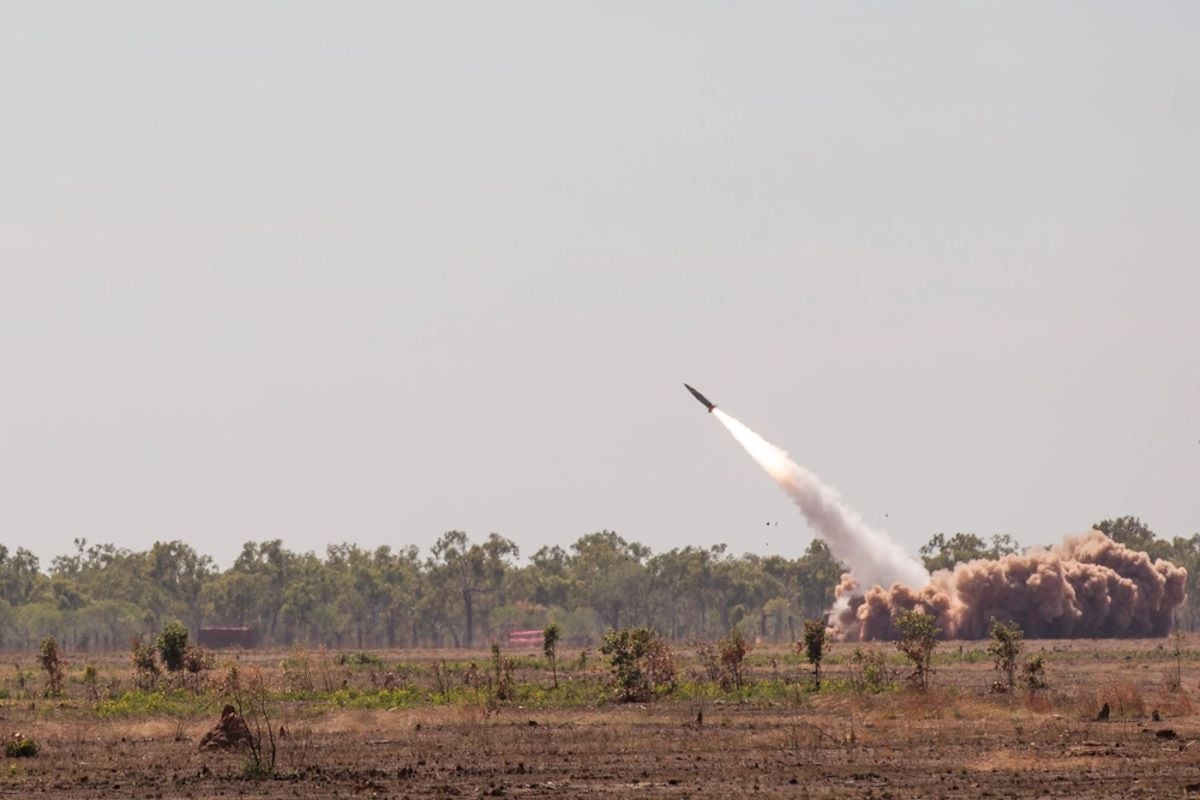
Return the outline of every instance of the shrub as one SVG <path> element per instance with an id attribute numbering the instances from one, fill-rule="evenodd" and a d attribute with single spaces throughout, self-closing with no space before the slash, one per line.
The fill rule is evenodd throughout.
<path id="1" fill-rule="evenodd" d="M 191 677 L 194 690 L 200 691 L 201 674 L 205 671 L 213 668 L 213 656 L 209 651 L 198 645 L 188 645 L 184 651 L 183 656 L 183 668 Z"/>
<path id="2" fill-rule="evenodd" d="M 36 741 L 30 738 L 25 737 L 19 733 L 14 733 L 7 741 L 5 745 L 5 755 L 11 758 L 32 757 L 38 754 L 40 747 Z"/>
<path id="3" fill-rule="evenodd" d="M 157 681 L 160 671 L 156 658 L 155 648 L 141 639 L 141 637 L 135 637 L 131 643 L 131 659 L 135 674 L 135 680 L 139 688 L 147 689 L 153 687 Z"/>
<path id="4" fill-rule="evenodd" d="M 1039 653 L 1032 656 L 1023 664 L 1021 669 L 1022 675 L 1022 682 L 1030 691 L 1046 688 L 1048 684 L 1045 676 L 1044 663 L 1044 655 Z"/>
<path id="5" fill-rule="evenodd" d="M 1014 685 L 1018 659 L 1021 649 L 1022 629 L 1015 623 L 1005 623 L 992 618 L 990 634 L 992 638 L 987 647 L 987 652 L 994 660 L 994 668 L 1005 676 L 1005 690 L 1011 690 Z"/>
<path id="6" fill-rule="evenodd" d="M 45 691 L 45 697 L 59 697 L 63 692 L 65 660 L 54 637 L 50 636 L 41 642 L 39 654 L 39 661 L 47 676 L 47 687 Z"/>
<path id="7" fill-rule="evenodd" d="M 274 776 L 277 754 L 277 738 L 269 712 L 268 703 L 270 692 L 266 679 L 260 667 L 255 665 L 248 667 L 244 678 L 236 666 L 231 667 L 226 679 L 226 686 L 238 716 L 251 734 L 249 742 L 250 759 L 243 773 L 248 777 L 263 778 Z"/>
<path id="8" fill-rule="evenodd" d="M 162 662 L 168 671 L 177 672 L 183 669 L 185 653 L 188 647 L 188 630 L 181 622 L 175 621 L 164 626 L 155 640 L 155 645 Z"/>
<path id="9" fill-rule="evenodd" d="M 513 675 L 514 665 L 511 659 L 503 658 L 498 644 L 494 643 L 491 646 L 492 673 L 491 682 L 492 696 L 499 701 L 508 701 L 513 699 L 514 693 L 514 680 Z"/>
<path id="10" fill-rule="evenodd" d="M 897 648 L 913 663 L 914 670 L 909 677 L 910 683 L 920 691 L 927 691 L 932 671 L 931 661 L 940 631 L 933 617 L 920 611 L 909 610 L 900 613 L 896 619 L 896 626 L 900 632 L 900 638 L 896 643 Z"/>
<path id="11" fill-rule="evenodd" d="M 676 670 L 670 649 L 660 635 L 647 627 L 639 627 L 608 631 L 604 635 L 600 650 L 608 658 L 620 700 L 628 702 L 644 701 L 652 698 L 656 692 L 667 691 L 675 687 L 676 679 Z"/>
<path id="12" fill-rule="evenodd" d="M 803 655 L 813 666 L 813 681 L 814 689 L 819 690 L 821 683 L 821 669 L 824 652 L 827 641 L 827 630 L 825 625 L 821 620 L 809 620 L 805 621 L 804 628 Z"/>
<path id="13" fill-rule="evenodd" d="M 718 653 L 723 675 L 723 688 L 736 690 L 741 688 L 744 682 L 744 667 L 746 656 L 753 650 L 753 644 L 748 641 L 738 628 L 733 628 L 727 635 L 718 642 Z"/>
<path id="14" fill-rule="evenodd" d="M 341 666 L 362 667 L 368 666 L 378 668 L 383 668 L 383 660 L 377 655 L 363 651 L 351 653 L 341 653 L 334 659 L 335 663 Z"/>
<path id="15" fill-rule="evenodd" d="M 892 677 L 883 652 L 875 648 L 866 648 L 856 647 L 851 656 L 851 687 L 858 692 L 880 693 L 892 689 Z"/>
<path id="16" fill-rule="evenodd" d="M 85 688 L 86 694 L 89 702 L 95 703 L 99 701 L 99 675 L 94 665 L 88 663 L 84 670 L 81 680 Z"/>
<path id="17" fill-rule="evenodd" d="M 556 624 L 552 623 L 543 628 L 543 652 L 545 656 L 550 662 L 552 670 L 554 689 L 558 688 L 556 663 L 557 659 L 557 648 L 561 633 L 560 627 Z"/>

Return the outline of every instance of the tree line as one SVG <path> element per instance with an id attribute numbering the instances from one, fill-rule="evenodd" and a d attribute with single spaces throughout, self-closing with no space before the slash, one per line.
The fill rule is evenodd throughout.
<path id="1" fill-rule="evenodd" d="M 76 539 L 75 553 L 55 557 L 46 571 L 30 550 L 0 545 L 0 648 L 29 650 L 49 635 L 71 650 L 125 649 L 134 637 L 150 636 L 175 619 L 196 631 L 205 626 L 254 627 L 261 645 L 348 648 L 475 647 L 506 639 L 509 632 L 557 625 L 566 644 L 591 645 L 599 642 L 607 629 L 650 626 L 670 641 L 712 640 L 734 630 L 764 641 L 798 641 L 806 619 L 820 618 L 833 601 L 833 588 L 844 570 L 821 540 L 814 540 L 801 557 L 732 555 L 725 546 L 677 548 L 658 554 L 609 530 L 584 535 L 568 547 L 543 547 L 521 564 L 516 543 L 495 533 L 478 542 L 459 530 L 440 536 L 424 557 L 416 546 L 363 548 L 351 543 L 330 545 L 323 555 L 290 551 L 280 539 L 246 543 L 230 568 L 219 571 L 212 559 L 182 541 L 159 542 L 142 552 Z M 1163 541 L 1133 516 L 1096 525 L 1117 540 L 1189 569 L 1189 598 L 1182 623 L 1194 629 L 1198 615 L 1192 583 L 1200 573 L 1200 535 Z M 1009 536 L 936 535 L 919 551 L 930 570 L 979 557 L 996 557 L 1020 548 Z"/>

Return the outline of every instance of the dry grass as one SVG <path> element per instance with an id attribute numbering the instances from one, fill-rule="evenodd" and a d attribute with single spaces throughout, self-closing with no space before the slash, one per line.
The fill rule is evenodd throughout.
<path id="1" fill-rule="evenodd" d="M 972 651 L 979 643 L 946 644 L 929 694 L 897 691 L 866 695 L 835 689 L 815 694 L 799 692 L 631 704 L 526 707 L 465 702 L 396 709 L 347 710 L 313 700 L 280 702 L 274 722 L 281 727 L 278 780 L 247 782 L 243 777 L 245 754 L 200 752 L 195 744 L 216 714 L 96 719 L 77 696 L 63 705 L 22 698 L 0 702 L 4 725 L 39 739 L 44 754 L 2 774 L 0 795 L 93 797 L 242 795 L 278 798 L 300 796 L 521 797 L 795 797 L 798 793 L 831 798 L 1018 797 L 1181 797 L 1200 777 L 1195 761 L 1200 725 L 1187 692 L 1198 690 L 1196 664 L 1185 662 L 1183 692 L 1167 688 L 1174 665 L 1153 642 L 1029 642 L 1031 650 L 1045 649 L 1050 688 L 1034 693 L 988 694 L 995 673 Z M 801 674 L 784 649 L 759 648 L 751 679 L 760 681 Z M 428 680 L 428 665 L 460 653 L 378 653 L 390 670 L 401 660 L 418 682 Z M 292 653 L 243 653 L 237 663 L 262 665 L 272 686 L 285 686 L 281 661 Z M 329 666 L 337 684 L 369 686 L 366 671 Z M 127 670 L 121 653 L 96 661 L 107 683 Z M 528 662 L 517 674 L 517 681 L 549 681 L 536 662 Z M 846 662 L 835 659 L 827 675 L 832 686 L 845 674 Z M 1096 711 L 1107 701 L 1113 710 L 1109 722 L 1095 722 Z M 600 680 L 603 670 L 594 666 L 572 680 Z M 1162 739 L 1154 734 L 1169 726 L 1178 738 Z M 487 653 L 470 654 L 482 664 Z M 1164 721 L 1149 720 L 1156 709 Z"/>

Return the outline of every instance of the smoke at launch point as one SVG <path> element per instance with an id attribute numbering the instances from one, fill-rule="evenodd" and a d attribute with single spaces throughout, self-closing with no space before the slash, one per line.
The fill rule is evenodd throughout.
<path id="1" fill-rule="evenodd" d="M 1173 612 L 1184 601 L 1187 571 L 1161 559 L 1152 562 L 1147 554 L 1130 550 L 1096 531 L 1067 539 L 1054 548 L 961 564 L 931 575 L 884 532 L 874 529 L 845 504 L 839 493 L 742 423 L 717 408 L 711 412 L 788 495 L 835 557 L 850 568 L 836 590 L 837 601 L 830 621 L 839 638 L 857 640 L 895 637 L 894 617 L 903 610 L 920 610 L 935 617 L 946 636 L 953 638 L 981 638 L 987 636 L 991 618 L 1015 622 L 1031 637 L 1115 637 L 1162 636 L 1169 633 Z"/>

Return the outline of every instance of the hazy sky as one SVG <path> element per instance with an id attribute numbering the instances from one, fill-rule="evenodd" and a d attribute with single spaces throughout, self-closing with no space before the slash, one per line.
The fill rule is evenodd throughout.
<path id="1" fill-rule="evenodd" d="M 47 562 L 78 537 L 138 549 L 180 537 L 227 566 L 246 539 L 280 538 L 297 551 L 342 541 L 427 547 L 446 529 L 512 537 L 526 554 L 607 527 L 656 550 L 726 542 L 734 552 L 799 554 L 812 536 L 788 499 L 680 386 L 687 381 L 842 491 L 850 504 L 912 551 L 936 532 L 1011 533 L 1023 543 L 1051 542 L 1107 516 L 1137 514 L 1164 536 L 1200 532 L 1200 7 L 1193 3 L 313 3 L 0 3 L 0 543 L 29 546 Z"/>

